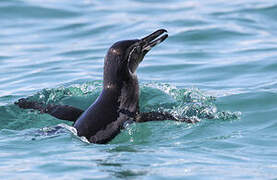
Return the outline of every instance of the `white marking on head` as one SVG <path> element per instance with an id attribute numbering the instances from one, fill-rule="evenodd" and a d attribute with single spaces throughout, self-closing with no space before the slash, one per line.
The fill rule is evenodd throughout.
<path id="1" fill-rule="evenodd" d="M 151 48 L 151 46 L 148 46 L 144 48 L 145 50 L 149 51 Z"/>
<path id="2" fill-rule="evenodd" d="M 130 61 L 132 54 L 135 50 L 137 47 L 134 47 L 131 51 L 128 57 L 128 61 L 127 59 L 129 65 Z M 129 72 L 132 76 L 135 75 L 135 72 L 131 72 L 129 68 L 128 67 Z"/>
<path id="3" fill-rule="evenodd" d="M 130 62 L 131 56 L 134 51 L 137 47 L 134 47 L 131 51 L 128 57 L 128 64 Z"/>

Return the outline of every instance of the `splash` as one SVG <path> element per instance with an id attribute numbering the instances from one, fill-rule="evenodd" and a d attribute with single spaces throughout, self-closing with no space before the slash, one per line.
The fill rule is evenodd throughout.
<path id="1" fill-rule="evenodd" d="M 196 88 L 178 88 L 169 84 L 153 83 L 143 84 L 140 87 L 140 108 L 141 112 L 156 111 L 167 111 L 177 117 L 184 117 L 189 118 L 196 122 L 198 122 L 204 119 L 229 120 L 239 119 L 241 114 L 240 112 L 223 111 L 218 110 L 216 103 L 216 97 L 208 95 Z M 102 89 L 102 81 L 94 81 L 81 84 L 74 84 L 67 87 L 60 87 L 52 89 L 45 89 L 27 98 L 30 100 L 45 103 L 66 104 L 85 109 L 98 97 Z M 30 115 L 42 116 L 32 111 L 28 111 L 30 119 L 34 119 Z"/>
<path id="2" fill-rule="evenodd" d="M 180 88 L 167 84 L 149 83 L 151 84 L 142 84 L 140 87 L 140 108 L 141 112 L 154 111 L 167 111 L 177 117 L 184 117 L 192 119 L 195 123 L 205 119 L 221 120 L 232 120 L 239 119 L 241 115 L 241 112 L 220 111 L 216 104 L 216 97 L 208 95 L 196 88 Z M 79 137 L 75 128 L 66 124 L 59 124 L 61 121 L 46 114 L 41 114 L 40 112 L 31 110 L 23 110 L 13 105 L 9 105 L 0 108 L 5 119 L 0 120 L 2 129 L 12 129 L 17 130 L 39 128 L 36 131 L 31 133 L 31 138 L 36 140 L 41 139 L 55 137 L 62 133 L 68 132 L 76 138 L 86 143 L 89 143 L 85 137 Z M 64 104 L 68 103 L 71 105 L 78 107 L 82 106 L 85 110 L 99 95 L 102 89 L 102 83 L 98 81 L 79 84 L 74 84 L 67 87 L 60 87 L 52 89 L 45 89 L 29 97 L 30 100 L 46 103 Z M 116 144 L 119 141 L 125 142 L 140 143 L 140 140 L 149 135 L 150 132 L 144 130 L 148 128 L 146 124 L 141 132 L 136 123 L 127 122 L 124 126 L 126 127 L 122 134 L 122 138 L 117 138 Z"/>
<path id="3" fill-rule="evenodd" d="M 193 121 L 199 121 L 202 119 L 211 119 L 226 120 L 239 119 L 241 115 L 241 112 L 219 111 L 216 105 L 216 97 L 207 95 L 198 89 L 196 88 L 178 88 L 174 86 L 167 84 L 161 84 L 151 83 L 149 84 L 144 84 L 142 87 L 142 93 L 146 93 L 148 91 L 155 91 L 155 96 L 161 96 L 157 100 L 156 104 L 157 110 L 162 111 L 167 111 L 171 113 L 177 117 L 185 117 L 190 118 L 195 120 Z"/>
<path id="4" fill-rule="evenodd" d="M 41 91 L 29 97 L 27 98 L 32 101 L 36 101 L 41 102 L 46 104 L 59 102 L 60 101 L 66 97 L 75 96 L 81 96 L 92 95 L 96 93 L 100 94 L 99 93 L 102 88 L 102 85 L 101 81 L 92 81 L 94 82 L 89 82 L 81 84 L 75 84 L 71 85 L 68 87 L 64 87 L 62 86 L 57 88 L 49 89 L 44 89 Z"/>
<path id="5" fill-rule="evenodd" d="M 84 136 L 81 136 L 81 137 L 77 135 L 77 130 L 73 127 L 66 124 L 62 124 L 64 123 L 57 125 L 61 127 L 62 127 L 67 130 L 71 133 L 77 138 L 81 140 L 83 142 L 91 144 L 90 143 Z"/>

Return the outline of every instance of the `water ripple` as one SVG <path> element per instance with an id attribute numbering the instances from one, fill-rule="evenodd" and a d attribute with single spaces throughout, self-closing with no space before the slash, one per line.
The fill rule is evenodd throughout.
<path id="1" fill-rule="evenodd" d="M 184 1 L 174 0 L 162 2 L 151 0 L 117 0 L 103 1 L 83 0 L 79 1 L 69 0 L 0 0 L 1 29 L 0 34 L 0 160 L 0 174 L 11 179 L 22 179 L 22 174 L 39 178 L 90 179 L 92 173 L 95 178 L 118 179 L 122 178 L 155 179 L 179 178 L 200 179 L 204 176 L 209 179 L 272 179 L 276 178 L 276 112 L 277 76 L 276 72 L 277 44 L 276 24 L 277 14 L 277 5 L 275 0 L 259 1 L 255 0 L 235 1 L 210 0 L 202 1 Z M 94 101 L 100 92 L 103 72 L 103 59 L 108 48 L 118 40 L 139 38 L 159 28 L 168 29 L 169 38 L 149 53 L 141 64 L 137 72 L 141 86 L 141 110 L 169 110 L 180 115 L 195 116 L 202 121 L 196 125 L 189 125 L 173 122 L 154 122 L 130 126 L 108 145 L 89 145 L 81 141 L 69 132 L 57 134 L 53 136 L 35 136 L 40 128 L 55 127 L 61 121 L 34 111 L 23 111 L 12 104 L 19 98 L 29 96 L 40 101 L 74 105 L 84 109 Z M 214 120 L 204 118 L 212 115 Z"/>

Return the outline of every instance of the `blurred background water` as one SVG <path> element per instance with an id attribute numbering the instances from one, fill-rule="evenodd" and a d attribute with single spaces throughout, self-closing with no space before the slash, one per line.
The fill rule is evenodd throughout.
<path id="1" fill-rule="evenodd" d="M 104 1 L 82 0 L 78 1 L 68 0 L 0 0 L 0 7 L 0 174 L 2 179 L 122 179 L 277 179 L 277 137 L 276 133 L 277 125 L 277 2 L 273 0 L 258 1 L 258 0 L 233 1 L 213 0 L 190 0 L 186 1 L 176 0 L 159 1 L 149 0 L 116 0 Z M 47 103 L 70 104 L 84 109 L 93 102 L 101 90 L 104 57 L 108 48 L 116 41 L 142 37 L 160 28 L 166 28 L 169 33 L 169 38 L 149 53 L 137 71 L 140 84 L 140 104 L 142 111 L 147 111 L 163 109 L 179 115 L 185 115 L 197 118 L 201 121 L 194 125 L 169 121 L 161 122 L 153 122 L 131 125 L 107 145 L 97 145 L 84 143 L 70 132 L 70 124 L 38 112 L 20 109 L 12 104 L 20 98 L 29 96 L 35 100 Z M 57 124 L 66 128 L 56 133 L 50 133 Z M 214 119 L 206 119 L 211 115 Z"/>

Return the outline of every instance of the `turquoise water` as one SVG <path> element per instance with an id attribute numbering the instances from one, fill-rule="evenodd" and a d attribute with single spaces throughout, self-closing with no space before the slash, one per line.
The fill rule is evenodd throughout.
<path id="1" fill-rule="evenodd" d="M 272 0 L 260 1 L 256 0 L 234 1 L 209 0 L 203 1 L 191 0 L 187 1 L 171 0 L 165 1 L 141 0 L 119 0 L 101 1 L 85 0 L 77 1 L 69 0 L 49 1 L 35 0 L 0 0 L 0 7 L 0 138 L 0 171 L 1 179 L 168 179 L 277 179 L 277 79 L 277 2 Z M 178 115 L 186 115 L 197 119 L 201 122 L 194 125 L 170 121 L 135 124 L 129 126 L 107 145 L 89 144 L 76 137 L 69 123 L 35 111 L 18 109 L 13 103 L 20 98 L 29 96 L 35 100 L 47 103 L 68 104 L 84 109 L 94 101 L 101 90 L 104 56 L 110 45 L 119 40 L 142 37 L 160 28 L 166 28 L 169 33 L 169 38 L 149 53 L 141 64 L 137 72 L 140 84 L 140 105 L 142 111 L 166 110 Z M 57 125 L 64 127 L 56 133 L 52 131 Z"/>

